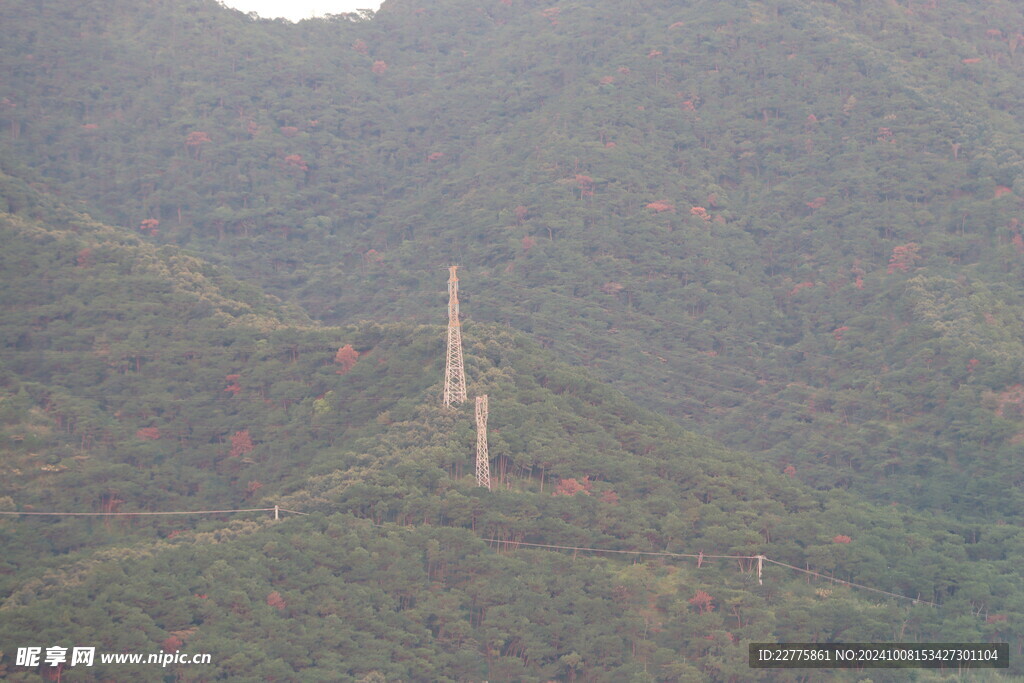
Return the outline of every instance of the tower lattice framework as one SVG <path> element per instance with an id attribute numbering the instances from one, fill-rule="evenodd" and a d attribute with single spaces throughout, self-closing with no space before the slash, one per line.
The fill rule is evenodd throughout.
<path id="1" fill-rule="evenodd" d="M 455 403 L 463 403 L 467 398 L 467 394 L 462 351 L 461 328 L 459 317 L 458 288 L 457 266 L 450 266 L 450 278 L 448 282 L 449 295 L 447 339 L 447 354 L 443 398 L 444 406 L 449 407 Z"/>
<path id="2" fill-rule="evenodd" d="M 487 437 L 488 395 L 476 396 L 475 410 L 477 430 L 476 475 L 478 486 L 485 487 L 491 490 L 489 459 Z"/>

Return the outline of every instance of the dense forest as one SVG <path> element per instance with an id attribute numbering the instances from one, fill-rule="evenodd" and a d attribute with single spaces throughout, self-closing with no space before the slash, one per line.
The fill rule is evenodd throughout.
<path id="1" fill-rule="evenodd" d="M 255 510 L 240 514 L 62 517 L 0 514 L 0 675 L 15 680 L 119 680 L 131 666 L 20 667 L 18 647 L 92 645 L 105 652 L 208 651 L 213 663 L 133 671 L 154 680 L 807 680 L 807 672 L 749 669 L 748 642 L 966 641 L 1011 643 L 1011 673 L 1021 674 L 1024 643 L 1024 469 L 1024 227 L 1024 11 L 1008 0 L 563 1 L 386 0 L 381 10 L 292 23 L 244 15 L 209 0 L 8 0 L 0 11 L 0 473 L 0 512 L 136 512 Z M 473 405 L 442 407 L 447 265 L 459 263 L 468 394 L 490 396 L 491 491 L 475 486 Z M 871 680 L 939 680 L 935 672 L 873 670 Z M 863 680 L 863 673 L 831 671 L 835 679 Z"/>

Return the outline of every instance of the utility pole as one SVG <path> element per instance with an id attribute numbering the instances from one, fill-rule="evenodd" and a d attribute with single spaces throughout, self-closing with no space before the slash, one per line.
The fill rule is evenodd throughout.
<path id="1" fill-rule="evenodd" d="M 485 487 L 491 490 L 489 459 L 487 437 L 488 395 L 476 396 L 475 410 L 477 430 L 476 475 L 478 486 Z"/>
<path id="2" fill-rule="evenodd" d="M 462 351 L 461 330 L 459 315 L 457 266 L 450 266 L 450 278 L 448 282 L 449 295 L 447 339 L 447 355 L 443 396 L 444 407 L 449 407 L 454 403 L 461 403 L 467 400 L 467 395 Z"/>

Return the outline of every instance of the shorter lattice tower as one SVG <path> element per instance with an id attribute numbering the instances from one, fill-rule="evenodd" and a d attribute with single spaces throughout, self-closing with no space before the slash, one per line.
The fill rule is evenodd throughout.
<path id="1" fill-rule="evenodd" d="M 459 315 L 457 266 L 450 266 L 450 278 L 448 282 L 449 295 L 447 341 L 447 354 L 443 398 L 443 402 L 446 407 L 450 407 L 454 403 L 461 403 L 467 400 L 467 395 L 462 351 L 461 330 Z"/>
<path id="2" fill-rule="evenodd" d="M 489 460 L 487 436 L 488 402 L 488 395 L 476 396 L 475 409 L 477 430 L 476 475 L 478 486 L 485 487 L 491 490 Z"/>

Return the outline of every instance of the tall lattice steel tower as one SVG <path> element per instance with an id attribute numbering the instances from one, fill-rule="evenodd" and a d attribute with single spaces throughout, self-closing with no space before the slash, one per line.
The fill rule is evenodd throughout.
<path id="1" fill-rule="evenodd" d="M 475 410 L 477 430 L 476 475 L 478 486 L 485 487 L 491 490 L 489 460 L 487 436 L 488 401 L 487 394 L 476 397 Z"/>
<path id="2" fill-rule="evenodd" d="M 446 407 L 450 407 L 454 403 L 461 403 L 467 400 L 467 394 L 462 351 L 461 330 L 459 315 L 457 266 L 450 266 L 450 278 L 448 282 L 449 295 L 447 339 L 447 354 L 443 398 L 443 402 Z"/>

